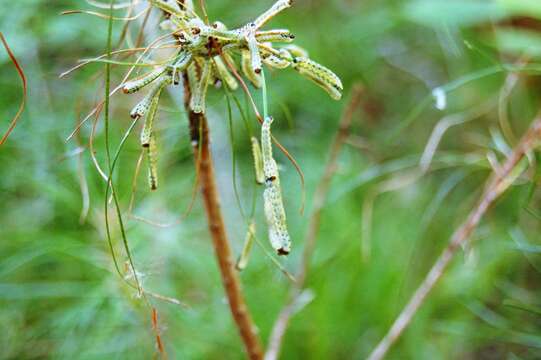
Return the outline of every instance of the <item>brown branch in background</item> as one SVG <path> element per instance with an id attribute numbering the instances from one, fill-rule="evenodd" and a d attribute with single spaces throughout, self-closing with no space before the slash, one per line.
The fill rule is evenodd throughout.
<path id="1" fill-rule="evenodd" d="M 479 224 L 482 218 L 493 203 L 502 193 L 506 191 L 518 174 L 514 173 L 517 169 L 517 164 L 524 158 L 525 154 L 533 149 L 541 137 L 541 112 L 533 122 L 529 129 L 515 148 L 510 156 L 499 170 L 494 172 L 488 181 L 484 191 L 477 204 L 472 210 L 463 224 L 453 234 L 448 245 L 443 251 L 409 301 L 395 321 L 388 332 L 369 356 L 368 360 L 378 360 L 383 358 L 391 347 L 401 335 L 438 281 L 442 276 L 459 248 L 467 243 L 470 236 Z"/>
<path id="2" fill-rule="evenodd" d="M 306 279 L 311 258 L 314 251 L 318 233 L 320 226 L 321 213 L 326 201 L 328 192 L 332 178 L 336 170 L 338 157 L 342 147 L 348 137 L 350 128 L 354 113 L 360 105 L 364 90 L 362 85 L 358 84 L 353 87 L 351 98 L 345 109 L 339 124 L 339 128 L 330 149 L 330 154 L 322 177 L 315 191 L 314 198 L 313 208 L 304 241 L 305 245 L 301 261 L 300 268 L 296 277 L 297 279 L 290 291 L 289 298 L 287 303 L 280 312 L 271 332 L 267 351 L 265 357 L 266 360 L 273 360 L 278 358 L 281 348 L 281 344 L 291 316 L 295 313 L 299 306 L 299 302 Z"/>
<path id="3" fill-rule="evenodd" d="M 185 107 L 188 112 L 191 138 L 195 161 L 198 167 L 202 195 L 207 216 L 208 224 L 223 283 L 228 300 L 229 306 L 247 352 L 250 359 L 262 359 L 262 352 L 259 337 L 244 298 L 232 254 L 227 237 L 223 218 L 221 213 L 210 149 L 209 131 L 206 116 L 201 113 L 197 114 L 190 110 L 189 105 L 191 94 L 187 76 L 184 72 Z"/>
<path id="4" fill-rule="evenodd" d="M 18 110 L 15 116 L 13 117 L 7 130 L 0 140 L 0 146 L 3 145 L 16 125 L 18 120 L 22 113 L 24 109 L 27 95 L 27 83 L 26 78 L 22 69 L 11 50 L 2 32 L 0 32 L 0 40 L 7 52 L 10 59 L 14 65 L 21 79 L 23 86 L 23 96 Z"/>

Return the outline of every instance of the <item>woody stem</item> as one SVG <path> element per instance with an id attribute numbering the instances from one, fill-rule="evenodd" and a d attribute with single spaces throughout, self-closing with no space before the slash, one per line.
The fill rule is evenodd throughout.
<path id="1" fill-rule="evenodd" d="M 199 175 L 201 191 L 206 212 L 209 230 L 211 235 L 215 253 L 231 312 L 247 352 L 250 359 L 258 360 L 263 358 L 260 342 L 257 330 L 245 301 L 240 282 L 235 269 L 222 215 L 219 202 L 219 196 L 216 184 L 214 169 L 211 156 L 210 147 L 209 131 L 206 116 L 202 113 L 195 113 L 189 109 L 189 104 L 191 95 L 190 86 L 186 74 L 184 74 L 184 87 L 185 91 L 184 100 L 185 109 L 188 113 L 191 138 L 196 166 Z"/>

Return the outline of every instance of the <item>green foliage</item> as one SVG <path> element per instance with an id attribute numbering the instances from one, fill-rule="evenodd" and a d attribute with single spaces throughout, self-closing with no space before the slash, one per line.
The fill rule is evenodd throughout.
<path id="1" fill-rule="evenodd" d="M 297 174 L 284 156 L 275 151 L 293 248 L 283 265 L 293 273 L 298 267 L 313 195 L 351 85 L 361 79 L 367 89 L 361 110 L 356 113 L 349 143 L 344 148 L 325 208 L 307 286 L 316 298 L 294 317 L 284 340 L 283 358 L 364 358 L 376 344 L 472 206 L 492 169 L 486 153 L 502 163 L 506 146 L 512 147 L 539 109 L 540 33 L 541 3 L 536 0 L 453 1 L 428 0 L 298 1 L 287 11 L 273 19 L 273 28 L 288 27 L 314 58 L 337 73 L 344 83 L 344 101 L 337 102 L 290 70 L 265 72 L 273 133 L 299 161 L 307 180 L 307 211 L 303 217 L 298 212 L 301 191 Z M 88 145 L 92 118 L 71 141 L 64 141 L 76 125 L 104 94 L 104 78 L 95 75 L 105 64 L 92 64 L 62 80 L 57 76 L 81 59 L 104 53 L 108 21 L 80 14 L 59 17 L 58 12 L 76 7 L 90 9 L 86 2 L 51 2 L 31 0 L 6 4 L 10 11 L 0 13 L 0 27 L 29 79 L 28 107 L 15 130 L 0 151 L 0 358 L 56 358 L 61 359 L 150 358 L 156 353 L 149 309 L 116 273 L 107 244 L 104 219 L 105 183 L 93 166 Z M 483 221 L 470 246 L 462 252 L 388 357 L 392 359 L 507 358 L 534 359 L 541 357 L 540 309 L 541 287 L 540 216 L 538 175 L 533 170 L 521 175 Z M 181 299 L 189 308 L 150 299 L 157 308 L 164 342 L 170 358 L 240 358 L 241 346 L 224 297 L 200 200 L 187 218 L 177 221 L 190 202 L 195 175 L 187 124 L 179 92 L 173 97 L 163 94 L 155 130 L 159 137 L 160 189 L 150 193 L 143 171 L 136 186 L 134 214 L 171 227 L 156 227 L 128 216 L 133 174 L 141 150 L 138 137 L 127 138 L 113 177 L 135 265 L 146 290 Z M 227 228 L 237 256 L 241 251 L 248 226 L 239 209 L 251 209 L 255 193 L 250 137 L 260 131 L 239 89 L 230 95 L 210 88 L 207 98 L 213 149 Z M 285 299 L 290 282 L 256 245 L 241 276 L 251 311 L 265 341 Z M 272 2 L 206 0 L 210 17 L 235 26 L 263 12 Z M 468 114 L 487 102 L 488 111 L 447 129 L 426 173 L 412 179 L 434 126 L 445 116 Z M 0 51 L 0 115 L 2 130 L 19 105 L 20 82 L 5 53 Z M 112 158 L 131 122 L 129 111 L 141 97 L 118 94 L 111 98 L 109 133 Z M 104 130 L 102 122 L 96 127 L 96 160 L 107 170 Z M 362 239 L 363 203 L 373 197 L 371 237 Z M 520 74 L 501 112 L 498 100 L 511 69 Z M 127 258 L 117 226 L 112 226 L 112 239 L 122 270 Z M 266 238 L 261 199 L 256 195 L 257 240 Z M 111 86 L 120 82 L 124 68 L 111 63 Z M 441 110 L 436 108 L 432 89 L 442 89 L 445 103 Z M 122 22 L 114 22 L 112 44 L 118 43 Z M 370 241 L 371 254 L 361 253 L 361 241 Z M 89 212 L 84 216 L 84 188 L 89 193 Z M 529 68 L 521 70 L 519 59 L 528 54 Z M 117 225 L 118 217 L 110 206 L 108 220 Z M 508 118 L 511 134 L 501 126 L 502 116 Z M 534 26 L 519 26 L 525 16 Z M 257 103 L 262 104 L 260 91 L 253 92 Z M 232 114 L 231 133 L 228 127 L 228 108 Z M 134 42 L 137 36 L 135 28 L 129 35 Z M 235 198 L 233 180 L 239 193 Z"/>

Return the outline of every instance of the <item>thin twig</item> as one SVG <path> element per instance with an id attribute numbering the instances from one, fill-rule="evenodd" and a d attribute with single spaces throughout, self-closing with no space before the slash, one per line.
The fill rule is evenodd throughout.
<path id="1" fill-rule="evenodd" d="M 341 118 L 338 131 L 330 148 L 330 154 L 322 177 L 315 191 L 314 198 L 313 208 L 304 242 L 305 246 L 301 260 L 300 268 L 296 277 L 297 281 L 290 290 L 289 299 L 286 305 L 282 308 L 274 325 L 269 339 L 269 343 L 267 351 L 265 355 L 265 360 L 273 360 L 278 358 L 280 352 L 282 340 L 287 328 L 291 316 L 295 313 L 298 308 L 298 299 L 303 293 L 303 289 L 307 275 L 310 261 L 314 251 L 320 224 L 321 215 L 327 196 L 331 181 L 336 169 L 338 156 L 344 143 L 346 142 L 354 113 L 360 104 L 364 90 L 361 85 L 354 85 L 351 98 Z"/>
<path id="2" fill-rule="evenodd" d="M 8 44 L 2 32 L 0 32 L 0 40 L 8 54 L 11 61 L 15 67 L 18 73 L 23 85 L 22 90 L 23 96 L 18 110 L 16 114 L 12 119 L 8 128 L 4 134 L 0 139 L 0 146 L 3 145 L 15 127 L 17 123 L 19 118 L 24 110 L 27 96 L 27 81 L 24 72 L 22 68 L 15 57 Z"/>
<path id="3" fill-rule="evenodd" d="M 512 183 L 513 171 L 526 154 L 536 146 L 541 134 L 541 113 L 533 122 L 529 129 L 499 171 L 495 171 L 487 182 L 485 189 L 477 204 L 472 210 L 465 221 L 455 232 L 447 245 L 409 301 L 395 321 L 388 332 L 369 356 L 367 360 L 378 360 L 383 358 L 408 325 L 429 294 L 443 274 L 459 248 L 465 245 L 487 211 L 494 202 Z"/>
<path id="4" fill-rule="evenodd" d="M 225 229 L 224 221 L 221 213 L 210 149 L 209 131 L 206 116 L 202 113 L 195 113 L 189 110 L 189 105 L 191 94 L 187 76 L 184 73 L 185 107 L 189 114 L 190 130 L 195 162 L 199 168 L 199 173 L 202 195 L 214 248 L 230 309 L 239 331 L 246 350 L 250 359 L 262 359 L 262 351 L 257 330 L 245 301 L 241 286 L 235 266 Z"/>

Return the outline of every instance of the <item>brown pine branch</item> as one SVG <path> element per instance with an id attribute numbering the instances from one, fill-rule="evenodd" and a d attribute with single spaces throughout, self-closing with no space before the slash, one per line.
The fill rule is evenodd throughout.
<path id="1" fill-rule="evenodd" d="M 513 176 L 512 172 L 527 153 L 535 147 L 541 137 L 541 114 L 539 114 L 519 143 L 515 147 L 513 152 L 501 168 L 496 170 L 488 181 L 484 191 L 477 204 L 469 214 L 466 220 L 453 234 L 447 246 L 432 267 L 421 284 L 414 293 L 409 301 L 395 321 L 388 332 L 369 356 L 367 360 L 382 360 L 390 348 L 401 335 L 438 281 L 442 276 L 459 248 L 465 244 L 479 224 L 482 218 L 493 203 L 511 185 Z"/>
<path id="2" fill-rule="evenodd" d="M 321 213 L 326 201 L 331 181 L 336 169 L 338 157 L 342 147 L 349 135 L 349 129 L 356 109 L 360 106 L 362 97 L 364 90 L 362 85 L 358 84 L 353 87 L 351 98 L 345 109 L 340 122 L 338 131 L 334 139 L 330 149 L 330 154 L 322 177 L 315 191 L 312 214 L 310 218 L 308 227 L 304 241 L 305 245 L 299 271 L 296 277 L 297 281 L 293 285 L 290 291 L 289 300 L 280 312 L 271 332 L 268 348 L 264 358 L 267 360 L 273 360 L 278 358 L 280 352 L 282 340 L 287 329 L 288 324 L 291 317 L 299 306 L 299 302 L 306 279 L 310 262 L 315 246 L 320 226 Z"/>
<path id="3" fill-rule="evenodd" d="M 223 218 L 221 213 L 218 194 L 210 149 L 209 131 L 206 117 L 203 113 L 198 114 L 191 111 L 189 105 L 191 93 L 187 77 L 184 73 L 185 108 L 189 115 L 189 121 L 191 137 L 196 167 L 199 172 L 200 186 L 206 212 L 209 229 L 212 239 L 216 257 L 221 275 L 223 285 L 227 296 L 230 309 L 248 355 L 250 359 L 258 360 L 263 358 L 259 337 L 248 308 L 246 304 L 239 279 L 232 258 L 232 252 L 228 241 Z"/>

